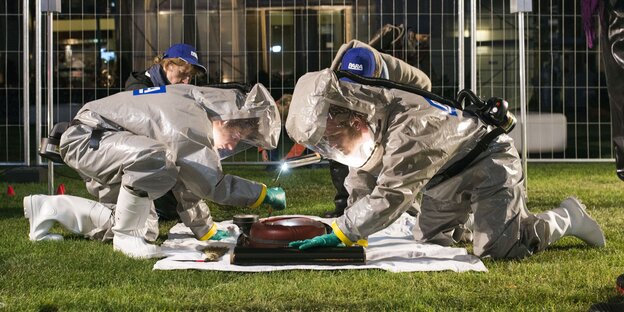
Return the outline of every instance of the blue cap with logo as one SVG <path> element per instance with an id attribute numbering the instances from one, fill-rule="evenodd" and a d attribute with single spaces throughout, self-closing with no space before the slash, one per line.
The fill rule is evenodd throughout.
<path id="1" fill-rule="evenodd" d="M 357 48 L 352 48 L 346 51 L 342 59 L 341 64 L 340 70 L 348 71 L 361 76 L 368 77 L 373 77 L 376 68 L 375 59 L 374 55 L 372 51 L 366 48 L 360 47 L 355 47 Z"/>
<path id="2" fill-rule="evenodd" d="M 163 58 L 178 58 L 183 60 L 190 64 L 199 68 L 205 73 L 207 72 L 206 68 L 202 65 L 199 62 L 197 53 L 194 47 L 190 45 L 186 44 L 174 44 L 165 51 Z"/>

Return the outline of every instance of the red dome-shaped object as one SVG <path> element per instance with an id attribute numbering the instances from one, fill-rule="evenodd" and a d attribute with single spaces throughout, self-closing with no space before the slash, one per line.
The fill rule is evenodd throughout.
<path id="1" fill-rule="evenodd" d="M 261 220 L 254 223 L 251 227 L 248 242 L 248 247 L 265 248 L 277 248 L 288 247 L 289 242 L 311 238 L 328 233 L 328 226 L 319 221 L 304 217 L 274 217 Z"/>

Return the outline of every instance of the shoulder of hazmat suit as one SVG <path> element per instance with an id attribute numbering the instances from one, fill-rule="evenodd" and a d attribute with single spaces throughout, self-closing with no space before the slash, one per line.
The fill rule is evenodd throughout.
<path id="1" fill-rule="evenodd" d="M 259 135 L 251 142 L 244 142 L 250 145 L 271 149 L 276 147 L 281 127 L 281 120 L 275 104 L 268 91 L 258 83 L 247 95 L 235 89 L 223 89 L 179 84 L 118 93 L 114 95 L 85 104 L 75 117 L 74 122 L 87 127 L 104 131 L 104 139 L 107 132 L 126 132 L 136 136 L 145 137 L 166 146 L 166 157 L 175 164 L 177 169 L 176 184 L 173 190 L 183 209 L 193 209 L 200 199 L 207 199 L 223 205 L 258 207 L 266 190 L 265 185 L 235 176 L 224 174 L 221 166 L 219 152 L 214 146 L 212 124 L 214 120 L 257 119 Z M 74 148 L 69 135 L 64 135 L 61 141 L 61 153 L 69 165 L 81 157 L 81 153 L 98 152 Z M 209 211 L 195 212 L 189 218 L 210 218 Z M 153 199 L 163 195 L 169 189 L 159 190 L 159 194 L 147 194 Z M 106 184 L 109 177 L 94 177 Z M 178 206 L 178 210 L 184 222 L 188 224 Z M 80 172 L 80 165 L 73 165 Z M 243 139 L 238 145 L 243 145 Z"/>
<path id="2" fill-rule="evenodd" d="M 366 162 L 360 168 L 353 168 L 348 180 L 349 184 L 357 185 L 358 198 L 332 226 L 340 239 L 348 245 L 362 239 L 388 226 L 410 207 L 416 195 L 435 174 L 447 164 L 467 153 L 486 132 L 486 127 L 474 116 L 465 114 L 461 111 L 415 94 L 396 89 L 386 89 L 338 80 L 332 70 L 325 70 L 320 72 L 309 73 L 302 77 L 296 85 L 286 126 L 289 136 L 298 143 L 313 147 L 323 135 L 330 105 L 340 106 L 365 115 L 370 128 L 374 134 L 375 148 Z M 370 190 L 365 191 L 367 184 Z"/>
<path id="3" fill-rule="evenodd" d="M 344 54 L 351 48 L 364 48 L 368 49 L 374 54 L 376 66 L 375 72 L 373 73 L 372 77 L 379 77 L 392 81 L 417 87 L 429 91 L 431 90 L 431 83 L 430 79 L 423 71 L 391 55 L 384 53 L 378 51 L 366 43 L 357 40 L 353 40 L 342 45 L 338 51 L 331 65 L 331 69 L 335 70 L 339 69 Z"/>

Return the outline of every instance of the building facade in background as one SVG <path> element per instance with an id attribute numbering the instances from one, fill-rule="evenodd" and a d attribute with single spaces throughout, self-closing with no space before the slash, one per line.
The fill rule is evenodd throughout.
<path id="1" fill-rule="evenodd" d="M 381 49 L 421 69 L 431 77 L 434 93 L 453 98 L 458 91 L 458 41 L 461 36 L 469 48 L 470 36 L 477 38 L 477 93 L 484 97 L 499 96 L 507 98 L 513 108 L 518 108 L 519 93 L 517 15 L 509 13 L 509 1 L 479 0 L 477 6 L 477 32 L 471 35 L 469 26 L 469 1 L 465 1 L 466 32 L 458 34 L 458 0 L 406 1 L 333 1 L 262 1 L 228 0 L 206 1 L 178 0 L 61 0 L 62 11 L 54 16 L 53 32 L 55 120 L 70 120 L 83 103 L 121 91 L 130 72 L 146 68 L 155 56 L 172 44 L 182 42 L 194 45 L 209 73 L 194 83 L 201 84 L 225 82 L 264 83 L 276 99 L 292 92 L 297 79 L 307 72 L 328 68 L 340 44 L 355 39 L 367 42 L 381 38 Z M 543 151 L 529 155 L 534 159 L 612 159 L 610 148 L 610 119 L 604 72 L 598 48 L 586 49 L 579 5 L 573 1 L 557 0 L 535 1 L 526 21 L 529 110 L 537 114 L 562 114 L 567 118 L 566 150 Z M 27 13 L 22 8 L 23 1 L 5 1 L 0 7 L 0 65 L 0 164 L 23 163 L 23 107 L 28 104 L 34 117 L 34 81 L 44 77 L 35 77 L 34 61 L 29 63 L 31 103 L 23 102 L 22 54 L 27 53 L 34 60 L 35 14 L 32 0 Z M 468 50 L 465 55 L 466 85 L 471 86 L 469 71 L 472 52 Z M 22 35 L 25 30 L 29 36 L 29 51 L 23 51 Z M 22 29 L 22 16 L 25 12 L 31 16 L 28 29 Z M 33 150 L 39 140 L 32 137 Z M 258 156 L 252 154 L 249 161 L 256 161 Z M 47 31 L 43 22 L 43 35 Z"/>

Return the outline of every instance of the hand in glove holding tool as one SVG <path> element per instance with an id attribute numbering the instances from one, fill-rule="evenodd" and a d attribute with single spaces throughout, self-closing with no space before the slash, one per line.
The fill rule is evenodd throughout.
<path id="1" fill-rule="evenodd" d="M 209 240 L 221 241 L 220 240 L 230 237 L 229 233 L 227 231 L 221 230 L 217 230 L 217 231 L 211 238 L 210 236 Z"/>
<path id="2" fill-rule="evenodd" d="M 285 191 L 280 187 L 272 187 L 267 189 L 266 195 L 262 203 L 269 205 L 269 216 L 273 209 L 278 210 L 282 210 L 286 208 L 286 200 Z"/>

